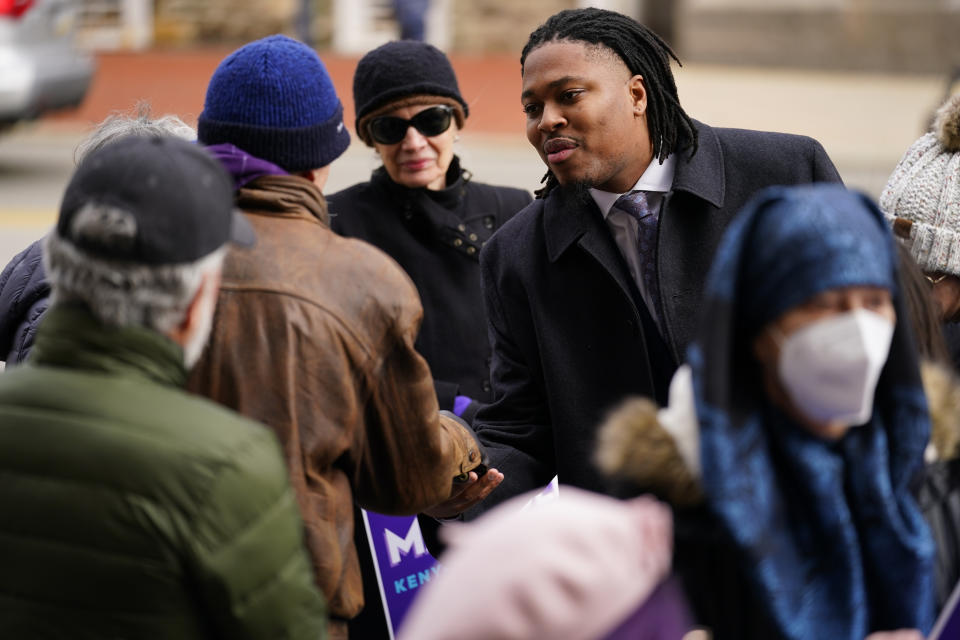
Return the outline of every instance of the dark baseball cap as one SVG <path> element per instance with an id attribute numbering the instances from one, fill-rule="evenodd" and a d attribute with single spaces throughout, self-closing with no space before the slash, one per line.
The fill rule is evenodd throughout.
<path id="1" fill-rule="evenodd" d="M 59 236 L 97 257 L 157 265 L 188 263 L 208 255 L 228 242 L 242 246 L 251 246 L 256 238 L 247 218 L 234 207 L 233 183 L 221 164 L 198 145 L 178 138 L 163 136 L 146 137 L 131 136 L 109 144 L 87 156 L 77 169 L 66 188 L 56 229 Z M 136 227 L 129 242 L 113 242 L 78 232 L 74 223 L 78 214 L 87 204 L 103 205 L 127 212 L 132 216 Z"/>

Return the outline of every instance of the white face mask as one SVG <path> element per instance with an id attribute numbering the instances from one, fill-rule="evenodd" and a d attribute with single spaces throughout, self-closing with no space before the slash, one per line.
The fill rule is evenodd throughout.
<path id="1" fill-rule="evenodd" d="M 818 321 L 793 333 L 783 341 L 779 357 L 778 369 L 781 382 L 797 409 L 816 422 L 841 424 L 845 426 L 862 425 L 871 419 L 875 388 L 888 355 L 894 329 L 894 322 L 874 312 L 859 309 Z"/>

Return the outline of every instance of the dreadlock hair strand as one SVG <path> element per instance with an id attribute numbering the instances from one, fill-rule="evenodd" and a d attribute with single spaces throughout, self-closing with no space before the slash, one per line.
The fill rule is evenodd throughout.
<path id="1" fill-rule="evenodd" d="M 697 150 L 697 133 L 692 121 L 680 105 L 676 84 L 670 65 L 671 59 L 681 64 L 671 47 L 655 33 L 630 17 L 611 11 L 593 8 L 561 10 L 531 33 L 521 53 L 521 74 L 528 55 L 544 44 L 560 41 L 577 41 L 609 49 L 623 61 L 633 75 L 642 75 L 647 91 L 647 121 L 653 148 L 653 157 L 662 162 L 672 153 L 689 148 L 691 157 Z M 535 192 L 538 198 L 545 197 L 559 182 L 549 170 L 544 178 L 546 185 Z"/>

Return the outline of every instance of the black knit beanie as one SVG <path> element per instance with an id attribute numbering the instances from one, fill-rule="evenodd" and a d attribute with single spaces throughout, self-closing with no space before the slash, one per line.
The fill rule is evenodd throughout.
<path id="1" fill-rule="evenodd" d="M 272 162 L 291 173 L 324 167 L 342 154 L 349 145 L 350 137 L 342 118 L 343 109 L 327 70 L 313 49 L 286 36 L 274 35 L 245 45 L 224 59 L 213 74 L 207 90 L 204 109 L 198 119 L 198 140 L 205 145 L 230 143 L 257 157 Z"/>
<path id="2" fill-rule="evenodd" d="M 456 77 L 449 61 L 444 53 L 432 45 L 418 41 L 404 40 L 387 43 L 367 53 L 359 62 L 354 76 L 353 87 L 354 102 L 356 110 L 356 129 L 359 136 L 370 144 L 361 126 L 366 126 L 366 116 L 389 104 L 410 96 L 438 96 L 450 99 L 457 111 L 458 126 L 462 126 L 463 120 L 469 113 L 469 108 L 460 93 Z"/>

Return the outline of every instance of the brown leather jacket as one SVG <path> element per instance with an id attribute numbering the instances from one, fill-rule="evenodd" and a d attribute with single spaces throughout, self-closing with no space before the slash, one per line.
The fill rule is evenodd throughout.
<path id="1" fill-rule="evenodd" d="M 480 458 L 474 439 L 462 425 L 439 413 L 429 367 L 413 348 L 423 311 L 411 280 L 385 253 L 361 241 L 339 237 L 329 229 L 323 196 L 311 182 L 296 176 L 266 176 L 239 190 L 236 203 L 247 215 L 258 236 L 255 248 L 228 253 L 210 344 L 188 383 L 190 389 L 271 426 L 283 445 L 300 505 L 318 583 L 329 602 L 332 637 L 345 636 L 343 621 L 356 615 L 364 603 L 359 566 L 353 543 L 353 501 L 370 510 L 388 514 L 413 514 L 450 496 L 452 478 L 478 465 Z"/>

